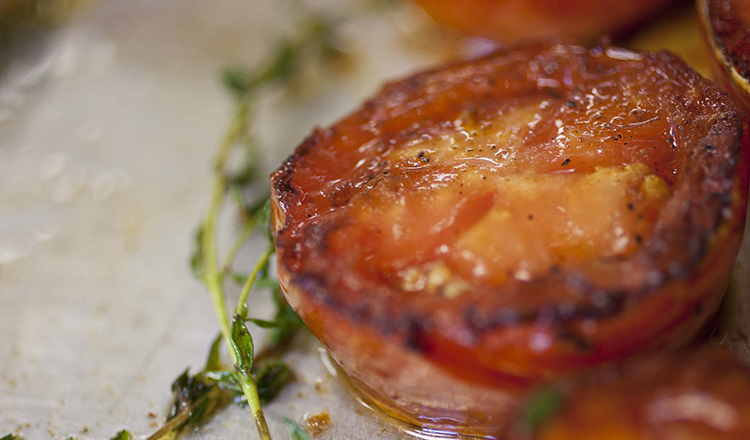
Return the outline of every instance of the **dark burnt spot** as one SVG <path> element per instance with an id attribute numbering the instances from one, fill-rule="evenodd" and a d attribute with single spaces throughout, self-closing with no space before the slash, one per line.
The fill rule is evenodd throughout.
<path id="1" fill-rule="evenodd" d="M 705 309 L 703 303 L 696 303 L 693 309 L 693 314 L 696 315 L 702 315 Z"/>
<path id="2" fill-rule="evenodd" d="M 557 331 L 557 335 L 559 339 L 571 343 L 578 351 L 591 351 L 593 347 L 592 343 L 588 341 L 585 337 L 579 334 L 568 328 L 562 328 Z"/>
<path id="3" fill-rule="evenodd" d="M 563 97 L 558 90 L 550 87 L 545 87 L 541 90 L 545 93 L 544 94 L 554 99 L 558 100 L 563 98 Z"/>
<path id="4" fill-rule="evenodd" d="M 463 310 L 464 319 L 467 324 L 474 329 L 479 330 L 485 330 L 499 327 L 512 326 L 530 320 L 530 316 L 524 317 L 522 313 L 516 310 L 510 308 L 498 310 L 491 314 L 481 310 L 476 305 L 466 305 Z"/>
<path id="5" fill-rule="evenodd" d="M 570 158 L 566 158 L 566 160 L 565 158 L 561 164 L 561 166 L 567 166 L 571 161 L 571 159 Z"/>
<path id="6" fill-rule="evenodd" d="M 418 353 L 425 353 L 428 349 L 427 336 L 432 330 L 431 326 L 428 322 L 416 317 L 405 317 L 402 319 L 398 320 L 396 326 L 399 333 L 403 334 L 404 346 L 411 351 Z"/>

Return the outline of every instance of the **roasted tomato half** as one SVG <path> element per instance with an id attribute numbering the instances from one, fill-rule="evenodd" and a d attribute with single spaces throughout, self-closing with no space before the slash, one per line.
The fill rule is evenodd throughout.
<path id="1" fill-rule="evenodd" d="M 606 368 L 575 381 L 547 388 L 533 395 L 526 403 L 522 414 L 506 440 L 750 440 L 750 367 L 725 351 L 703 349 L 689 354 L 665 355 L 639 360 L 617 368 Z"/>
<path id="2" fill-rule="evenodd" d="M 611 35 L 626 31 L 674 1 L 672 0 L 637 0 L 609 2 L 598 0 L 414 0 L 436 21 L 470 35 L 476 35 L 507 43 L 526 41 L 543 37 L 558 36 L 574 37 L 584 41 L 596 41 L 604 35 Z"/>
<path id="3" fill-rule="evenodd" d="M 721 301 L 739 247 L 747 198 L 747 163 L 740 159 L 743 119 L 733 101 L 670 53 L 637 53 L 615 47 L 586 48 L 562 43 L 544 43 L 495 53 L 480 59 L 450 64 L 390 84 L 358 110 L 329 128 L 316 130 L 271 177 L 279 277 L 288 300 L 358 388 L 375 403 L 403 419 L 435 428 L 448 426 L 481 434 L 499 431 L 520 394 L 537 383 L 601 363 L 623 359 L 637 353 L 676 349 L 688 345 Z"/>
<path id="4" fill-rule="evenodd" d="M 746 112 L 750 110 L 750 0 L 699 0 L 698 5 L 703 33 L 712 56 L 714 76 L 718 84 L 730 92 L 737 101 L 742 104 Z"/>

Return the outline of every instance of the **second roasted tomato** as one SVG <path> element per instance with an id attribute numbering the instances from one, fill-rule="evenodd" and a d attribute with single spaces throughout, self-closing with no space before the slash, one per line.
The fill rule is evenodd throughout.
<path id="1" fill-rule="evenodd" d="M 669 53 L 638 53 L 611 46 L 590 48 L 560 43 L 546 43 L 498 52 L 480 59 L 446 65 L 391 84 L 349 116 L 329 128 L 316 130 L 272 177 L 279 278 L 290 303 L 366 397 L 397 417 L 432 428 L 484 434 L 501 431 L 522 393 L 535 384 L 596 365 L 642 353 L 677 349 L 690 343 L 721 301 L 741 240 L 747 196 L 747 164 L 741 157 L 743 117 L 724 93 Z"/>
<path id="2" fill-rule="evenodd" d="M 527 41 L 545 37 L 560 36 L 576 38 L 582 41 L 594 42 L 602 37 L 620 33 L 631 29 L 672 2 L 674 0 L 639 0 L 608 2 L 597 0 L 415 0 L 435 21 L 458 30 L 466 34 L 485 37 L 504 43 Z"/>

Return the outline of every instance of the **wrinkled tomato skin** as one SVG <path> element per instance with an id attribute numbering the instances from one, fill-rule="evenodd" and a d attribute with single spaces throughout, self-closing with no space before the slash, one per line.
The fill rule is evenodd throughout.
<path id="1" fill-rule="evenodd" d="M 397 417 L 427 427 L 490 436 L 504 429 L 522 394 L 538 383 L 638 354 L 679 350 L 692 342 L 721 301 L 741 241 L 747 203 L 748 169 L 741 111 L 715 85 L 699 77 L 678 58 L 666 53 L 636 53 L 608 46 L 591 48 L 552 42 L 499 51 L 484 58 L 443 66 L 388 85 L 358 110 L 330 128 L 316 130 L 272 176 L 273 226 L 276 236 L 279 278 L 288 301 L 367 400 Z"/>
<path id="2" fill-rule="evenodd" d="M 560 405 L 550 411 L 549 418 L 539 423 L 534 430 L 517 423 L 503 439 L 511 440 L 744 440 L 750 437 L 750 367 L 726 351 L 704 348 L 695 352 L 661 355 L 646 359 L 638 359 L 616 367 L 609 367 L 553 387 L 560 399 Z"/>
<path id="3" fill-rule="evenodd" d="M 558 36 L 572 37 L 581 41 L 594 42 L 603 36 L 615 34 L 628 30 L 670 4 L 673 0 L 644 0 L 613 2 L 606 2 L 594 0 L 465 0 L 461 1 L 445 0 L 415 0 L 435 21 L 467 34 L 493 39 L 503 43 L 514 43 L 547 37 Z"/>

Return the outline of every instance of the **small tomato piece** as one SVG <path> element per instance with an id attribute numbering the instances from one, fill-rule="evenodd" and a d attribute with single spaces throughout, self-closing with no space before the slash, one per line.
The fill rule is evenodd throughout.
<path id="1" fill-rule="evenodd" d="M 428 427 L 480 434 L 499 432 L 522 393 L 535 384 L 605 362 L 618 361 L 639 353 L 678 349 L 690 343 L 720 303 L 740 245 L 747 201 L 747 163 L 740 157 L 743 117 L 728 96 L 669 53 L 638 53 L 611 46 L 588 48 L 562 43 L 545 43 L 497 52 L 480 59 L 450 64 L 392 83 L 348 117 L 329 128 L 316 130 L 272 176 L 273 223 L 276 236 L 279 279 L 290 303 L 364 395 L 394 415 Z"/>

